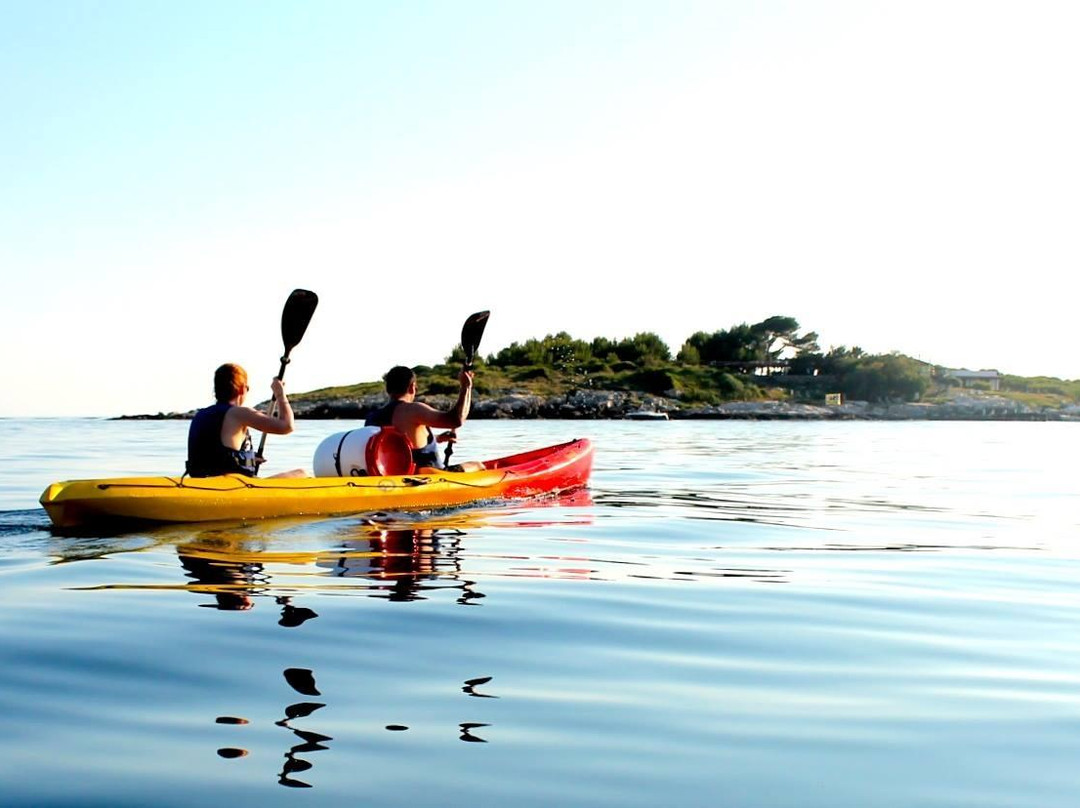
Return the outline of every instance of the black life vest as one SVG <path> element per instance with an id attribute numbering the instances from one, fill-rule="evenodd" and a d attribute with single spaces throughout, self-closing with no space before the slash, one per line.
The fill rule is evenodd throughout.
<path id="1" fill-rule="evenodd" d="M 189 429 L 188 443 L 187 474 L 192 477 L 206 477 L 234 473 L 255 477 L 259 473 L 250 435 L 247 431 L 241 449 L 235 450 L 222 444 L 221 431 L 225 415 L 233 405 L 226 403 L 218 403 L 200 410 L 195 414 Z"/>
<path id="2" fill-rule="evenodd" d="M 400 399 L 391 399 L 388 403 L 381 408 L 370 413 L 365 420 L 365 426 L 377 426 L 381 427 L 388 426 L 393 426 L 393 414 L 398 405 L 402 403 Z"/>

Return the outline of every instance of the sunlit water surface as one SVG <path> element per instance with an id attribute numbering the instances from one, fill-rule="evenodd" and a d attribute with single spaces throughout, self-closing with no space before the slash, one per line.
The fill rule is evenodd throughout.
<path id="1" fill-rule="evenodd" d="M 36 496 L 54 479 L 180 472 L 186 423 L 0 419 L 0 779 L 0 803 L 6 806 L 397 805 L 420 806 L 1074 806 L 1080 803 L 1080 483 L 1073 464 L 1080 453 L 1080 428 L 1059 423 L 475 422 L 463 429 L 457 457 L 477 459 L 587 436 L 598 446 L 591 488 L 572 497 L 423 514 L 359 514 L 347 517 L 162 528 L 71 539 L 52 534 Z M 303 422 L 297 434 L 268 442 L 271 470 L 307 465 L 322 436 L 354 424 Z"/>

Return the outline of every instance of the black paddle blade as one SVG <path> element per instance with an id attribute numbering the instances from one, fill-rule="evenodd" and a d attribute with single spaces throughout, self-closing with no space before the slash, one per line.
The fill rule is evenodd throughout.
<path id="1" fill-rule="evenodd" d="M 318 303 L 318 297 L 314 292 L 302 289 L 296 289 L 290 295 L 283 309 L 281 325 L 283 343 L 287 354 L 299 344 L 305 333 Z"/>
<path id="2" fill-rule="evenodd" d="M 489 317 L 490 311 L 482 311 L 470 315 L 464 323 L 461 334 L 461 344 L 465 357 L 467 367 L 471 366 L 474 360 Z"/>

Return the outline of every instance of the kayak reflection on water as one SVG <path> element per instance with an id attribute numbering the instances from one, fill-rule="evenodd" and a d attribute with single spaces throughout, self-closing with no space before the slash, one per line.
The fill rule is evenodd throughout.
<path id="1" fill-rule="evenodd" d="M 388 529 L 366 528 L 362 537 L 346 538 L 341 542 L 345 551 L 334 557 L 320 557 L 315 563 L 337 577 L 370 579 L 374 581 L 372 596 L 402 602 L 427 599 L 426 592 L 443 589 L 461 589 L 457 602 L 464 605 L 485 596 L 475 588 L 477 582 L 461 579 L 461 531 L 438 529 Z"/>
<path id="2" fill-rule="evenodd" d="M 425 522 L 404 522 L 386 513 L 335 522 L 338 528 L 329 538 L 333 549 L 305 550 L 277 549 L 278 541 L 260 525 L 207 529 L 192 536 L 189 532 L 174 546 L 188 580 L 184 589 L 213 597 L 213 602 L 199 604 L 228 611 L 252 610 L 259 598 L 273 598 L 282 611 L 279 625 L 293 628 L 318 615 L 312 609 L 292 603 L 300 585 L 290 583 L 294 569 L 314 564 L 327 575 L 314 589 L 319 592 L 350 591 L 399 602 L 423 600 L 440 590 L 458 590 L 456 602 L 466 606 L 484 597 L 475 580 L 463 579 L 464 540 L 471 531 L 494 523 L 502 527 L 540 528 L 555 524 L 586 524 L 592 519 L 588 512 L 552 520 L 535 518 L 537 508 L 582 508 L 593 504 L 589 491 L 582 489 L 547 500 L 534 500 L 520 517 L 516 510 L 444 513 Z M 310 576 L 303 572 L 303 591 L 311 589 Z M 267 524 L 278 531 L 284 526 L 279 519 Z M 561 569 L 559 574 L 572 574 L 577 570 Z M 357 588 L 357 580 L 368 582 Z M 160 535 L 168 541 L 167 531 Z"/>
<path id="3" fill-rule="evenodd" d="M 426 599 L 428 592 L 443 589 L 461 589 L 457 602 L 464 605 L 485 596 L 475 589 L 475 581 L 461 580 L 461 539 L 465 534 L 455 529 L 385 529 L 364 525 L 361 531 L 349 530 L 349 537 L 341 540 L 339 549 L 314 553 L 276 553 L 266 550 L 247 550 L 243 540 L 235 541 L 216 535 L 176 546 L 177 554 L 188 581 L 185 588 L 196 593 L 211 596 L 214 601 L 198 605 L 226 611 L 243 611 L 253 609 L 258 599 L 272 597 L 281 610 L 280 626 L 296 627 L 318 615 L 311 608 L 294 604 L 294 595 L 281 594 L 290 587 L 274 580 L 274 563 L 315 564 L 333 578 L 364 579 L 370 581 L 368 596 L 404 602 Z M 337 586 L 329 581 L 320 590 L 333 591 Z"/>
<path id="4" fill-rule="evenodd" d="M 198 604 L 204 607 L 212 607 L 227 611 L 250 610 L 254 605 L 253 593 L 266 589 L 270 582 L 261 563 L 235 561 L 219 558 L 212 558 L 202 554 L 202 548 L 178 546 L 177 551 L 179 560 L 188 577 L 194 579 L 196 586 L 191 587 L 198 591 L 213 594 L 215 602 Z"/>
<path id="5" fill-rule="evenodd" d="M 271 577 L 261 561 L 233 560 L 219 555 L 209 556 L 203 546 L 177 546 L 178 558 L 187 575 L 196 582 L 191 588 L 214 595 L 214 603 L 201 603 L 201 607 L 211 607 L 226 611 L 242 611 L 252 609 L 255 604 L 254 595 L 267 593 L 271 586 Z M 298 627 L 308 620 L 319 616 L 312 609 L 293 605 L 291 596 L 274 596 L 275 603 L 282 607 L 279 625 L 286 627 Z"/>

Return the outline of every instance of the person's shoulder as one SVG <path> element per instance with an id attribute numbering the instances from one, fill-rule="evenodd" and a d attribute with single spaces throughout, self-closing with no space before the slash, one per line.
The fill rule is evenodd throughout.
<path id="1" fill-rule="evenodd" d="M 227 408 L 222 410 L 222 405 L 216 402 L 195 410 L 194 417 L 200 417 L 202 418 L 211 417 L 219 413 L 227 413 Z"/>
<path id="2" fill-rule="evenodd" d="M 236 419 L 243 421 L 260 414 L 258 411 L 250 407 L 242 405 L 230 405 L 225 412 L 225 417 Z"/>
<path id="3" fill-rule="evenodd" d="M 397 409 L 406 417 L 414 419 L 421 419 L 433 413 L 439 412 L 427 404 L 422 402 L 412 401 L 414 402 L 402 402 Z"/>

